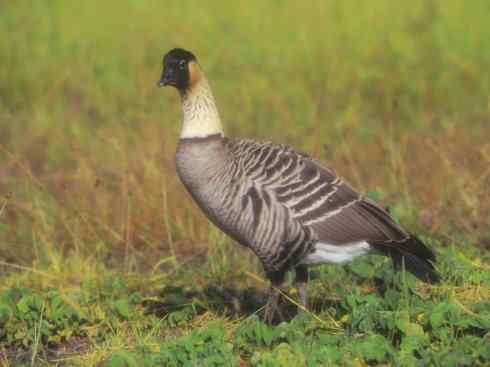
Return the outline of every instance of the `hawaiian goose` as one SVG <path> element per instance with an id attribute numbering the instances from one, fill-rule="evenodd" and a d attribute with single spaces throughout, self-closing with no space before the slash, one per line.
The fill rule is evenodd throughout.
<path id="1" fill-rule="evenodd" d="M 371 251 L 390 256 L 398 269 L 402 266 L 424 281 L 435 282 L 440 278 L 432 264 L 435 260 L 434 254 L 422 242 L 395 223 L 388 213 L 371 200 L 357 192 L 333 171 L 304 154 L 300 153 L 285 145 L 241 139 L 231 139 L 224 137 L 221 121 L 210 87 L 194 55 L 186 50 L 176 48 L 163 57 L 163 71 L 158 86 L 174 86 L 180 93 L 183 112 L 183 123 L 176 155 L 177 172 L 184 185 L 197 204 L 213 223 L 231 237 L 254 252 L 260 259 L 272 285 L 265 311 L 265 320 L 271 322 L 278 307 L 279 290 L 288 270 L 296 270 L 295 284 L 302 304 L 306 306 L 307 266 L 324 263 L 342 264 Z"/>

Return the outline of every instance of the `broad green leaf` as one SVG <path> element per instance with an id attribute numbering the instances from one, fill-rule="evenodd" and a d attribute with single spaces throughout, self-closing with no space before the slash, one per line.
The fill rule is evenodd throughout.
<path id="1" fill-rule="evenodd" d="M 353 344 L 353 350 L 357 353 L 363 358 L 368 361 L 374 361 L 381 362 L 386 360 L 391 350 L 391 346 L 385 338 L 381 335 L 372 335 L 367 337 L 360 340 L 356 340 Z"/>

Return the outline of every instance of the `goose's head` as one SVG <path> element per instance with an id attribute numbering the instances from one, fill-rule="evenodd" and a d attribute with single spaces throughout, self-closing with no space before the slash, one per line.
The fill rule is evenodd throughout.
<path id="1" fill-rule="evenodd" d="M 200 79 L 200 72 L 196 57 L 190 52 L 180 48 L 176 48 L 169 51 L 163 58 L 163 69 L 161 77 L 157 84 L 159 87 L 168 86 L 172 86 L 179 90 L 179 92 L 184 93 L 192 88 L 192 86 Z"/>

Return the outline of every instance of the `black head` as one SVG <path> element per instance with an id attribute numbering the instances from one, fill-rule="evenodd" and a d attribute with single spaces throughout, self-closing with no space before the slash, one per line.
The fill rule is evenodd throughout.
<path id="1" fill-rule="evenodd" d="M 190 52 L 180 48 L 175 48 L 168 52 L 163 58 L 163 69 L 160 81 L 156 84 L 160 87 L 169 85 L 174 87 L 181 91 L 184 91 L 188 89 L 190 81 L 189 63 L 197 61 L 196 57 Z"/>

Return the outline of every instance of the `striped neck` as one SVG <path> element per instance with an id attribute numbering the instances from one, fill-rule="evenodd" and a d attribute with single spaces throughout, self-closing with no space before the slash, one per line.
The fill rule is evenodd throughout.
<path id="1" fill-rule="evenodd" d="M 210 86 L 204 75 L 199 73 L 197 80 L 194 79 L 189 89 L 181 94 L 182 98 L 183 122 L 180 138 L 185 139 L 203 138 L 214 135 L 224 135 L 222 125 Z M 193 72 L 196 74 L 199 70 Z M 195 67 L 199 68 L 196 63 Z"/>

